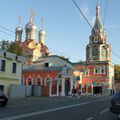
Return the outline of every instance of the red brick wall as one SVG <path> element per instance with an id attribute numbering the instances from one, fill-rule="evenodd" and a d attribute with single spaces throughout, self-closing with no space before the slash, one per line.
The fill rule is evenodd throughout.
<path id="1" fill-rule="evenodd" d="M 42 96 L 49 96 L 49 86 L 43 86 L 42 92 Z"/>
<path id="2" fill-rule="evenodd" d="M 85 68 L 88 68 L 89 70 L 89 75 L 83 75 L 82 78 L 82 84 L 85 85 L 87 83 L 92 83 L 94 81 L 99 83 L 102 82 L 107 82 L 108 78 L 107 80 L 107 64 L 96 64 L 94 65 L 88 65 L 78 66 L 74 66 L 78 69 L 81 70 Z M 94 74 L 94 67 L 97 66 L 105 66 L 106 67 L 105 72 L 105 74 Z"/>

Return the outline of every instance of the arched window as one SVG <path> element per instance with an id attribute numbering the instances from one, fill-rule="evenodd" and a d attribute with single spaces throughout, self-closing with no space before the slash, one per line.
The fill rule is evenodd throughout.
<path id="1" fill-rule="evenodd" d="M 103 60 L 105 60 L 107 57 L 107 51 L 105 46 L 102 46 L 101 55 Z"/>
<path id="2" fill-rule="evenodd" d="M 100 72 L 100 67 L 98 66 L 97 65 L 94 69 L 94 74 L 99 74 Z"/>
<path id="3" fill-rule="evenodd" d="M 52 84 L 52 79 L 53 78 L 49 77 L 49 75 L 45 78 L 44 83 L 45 87 L 46 85 L 50 85 L 51 82 Z"/>
<path id="4" fill-rule="evenodd" d="M 97 46 L 93 46 L 92 49 L 92 56 L 93 60 L 97 60 L 98 58 L 98 50 Z"/>
<path id="5" fill-rule="evenodd" d="M 85 68 L 84 71 L 84 75 L 89 75 L 89 69 Z"/>
<path id="6" fill-rule="evenodd" d="M 36 81 L 36 85 L 42 85 L 42 79 L 41 78 L 37 78 Z"/>
<path id="7" fill-rule="evenodd" d="M 28 85 L 32 85 L 32 81 L 30 77 L 28 80 Z"/>
<path id="8" fill-rule="evenodd" d="M 94 69 L 94 74 L 105 74 L 105 66 L 96 66 Z"/>
<path id="9" fill-rule="evenodd" d="M 101 71 L 100 69 L 101 73 L 101 74 L 105 74 L 105 67 L 103 66 L 101 66 Z"/>

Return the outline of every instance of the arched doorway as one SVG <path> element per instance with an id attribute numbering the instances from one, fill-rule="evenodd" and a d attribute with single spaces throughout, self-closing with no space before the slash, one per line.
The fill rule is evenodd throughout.
<path id="1" fill-rule="evenodd" d="M 65 82 L 65 94 L 66 96 L 69 95 L 70 87 L 70 82 L 71 81 L 67 80 Z"/>

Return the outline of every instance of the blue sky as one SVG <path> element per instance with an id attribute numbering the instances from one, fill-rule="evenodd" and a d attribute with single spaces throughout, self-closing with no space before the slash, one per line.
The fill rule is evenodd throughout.
<path id="1" fill-rule="evenodd" d="M 46 40 L 45 42 L 49 49 L 53 54 L 62 55 L 67 57 L 70 58 L 70 61 L 75 62 L 82 60 L 84 61 L 86 57 L 86 46 L 89 42 L 89 37 L 91 33 L 91 29 L 82 16 L 78 11 L 78 10 L 71 0 L 1 0 L 0 3 L 0 26 L 2 26 L 11 30 L 14 31 L 18 24 L 18 16 L 20 15 L 22 16 L 22 20 L 21 25 L 23 29 L 23 33 L 25 36 L 25 27 L 26 23 L 28 23 L 30 19 L 30 9 L 33 8 L 35 12 L 35 23 L 38 29 L 39 30 L 41 26 L 41 20 L 43 17 L 44 21 L 44 29 L 46 32 Z M 119 38 L 120 34 L 120 15 L 119 13 L 120 9 L 119 4 L 120 6 L 120 0 L 108 0 L 108 4 L 107 11 L 105 10 L 106 8 L 107 0 L 99 0 L 100 2 L 101 11 L 100 16 L 101 14 L 101 20 L 103 23 L 105 30 L 105 32 L 108 37 L 108 41 L 111 45 L 113 53 L 114 52 L 119 56 L 120 56 L 120 42 Z M 75 0 L 78 5 L 81 9 L 91 25 L 93 25 L 96 12 L 95 10 L 96 8 L 97 0 Z M 0 32 L 0 40 L 5 39 L 14 41 L 15 38 L 7 35 Z M 120 63 L 120 58 L 117 57 L 112 53 L 111 52 L 112 57 L 112 61 L 115 65 Z M 24 36 L 23 38 L 23 42 L 25 40 Z M 1 27 L 0 30 L 4 30 Z"/>

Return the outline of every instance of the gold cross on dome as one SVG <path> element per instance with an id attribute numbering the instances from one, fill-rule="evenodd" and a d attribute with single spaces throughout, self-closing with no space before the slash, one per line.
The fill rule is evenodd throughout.
<path id="1" fill-rule="evenodd" d="M 97 5 L 100 5 L 100 1 L 98 0 L 97 1 Z"/>
<path id="2" fill-rule="evenodd" d="M 41 28 L 43 28 L 44 24 L 44 20 L 45 19 L 41 18 Z"/>
<path id="3" fill-rule="evenodd" d="M 35 12 L 33 8 L 31 8 L 31 18 L 34 18 L 35 14 Z"/>
<path id="4" fill-rule="evenodd" d="M 18 18 L 18 24 L 20 27 L 22 17 L 20 15 Z"/>

